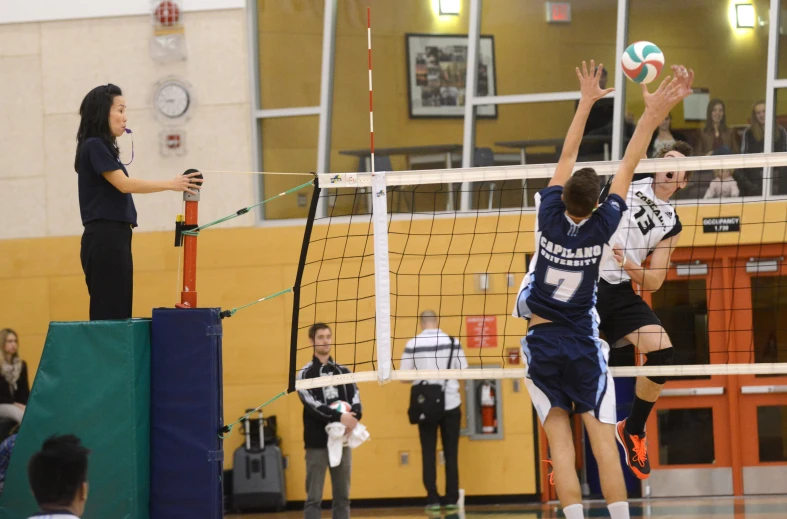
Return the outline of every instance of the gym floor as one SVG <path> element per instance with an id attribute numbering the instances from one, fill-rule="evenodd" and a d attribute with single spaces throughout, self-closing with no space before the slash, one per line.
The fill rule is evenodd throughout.
<path id="1" fill-rule="evenodd" d="M 631 518 L 692 519 L 787 519 L 787 496 L 768 497 L 660 499 L 648 500 L 635 500 L 630 503 Z M 405 519 L 431 517 L 449 519 L 548 519 L 565 517 L 557 509 L 555 505 L 507 505 L 487 506 L 470 506 L 460 513 L 428 515 L 422 508 L 364 509 L 353 509 L 352 518 L 370 518 Z M 292 519 L 304 517 L 300 510 L 274 514 L 262 514 L 226 515 L 224 519 Z M 594 502 L 586 506 L 586 517 L 597 518 L 610 517 L 604 503 Z M 323 510 L 323 518 L 330 518 L 330 510 Z"/>

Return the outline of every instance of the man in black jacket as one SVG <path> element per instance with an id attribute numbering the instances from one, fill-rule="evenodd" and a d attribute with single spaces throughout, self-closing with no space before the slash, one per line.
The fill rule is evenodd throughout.
<path id="1" fill-rule="evenodd" d="M 306 451 L 306 484 L 307 496 L 304 509 L 304 519 L 319 519 L 326 471 L 329 467 L 329 459 L 327 447 L 328 438 L 325 428 L 328 423 L 340 422 L 346 426 L 348 434 L 357 425 L 362 413 L 359 391 L 355 383 L 333 386 L 297 391 L 304 406 L 303 418 L 304 424 L 304 440 Z M 314 357 L 298 374 L 298 380 L 350 373 L 349 369 L 334 362 L 330 356 L 332 336 L 330 327 L 323 323 L 316 323 L 309 328 L 309 339 L 314 351 Z M 349 447 L 344 447 L 340 465 L 330 468 L 333 496 L 332 519 L 350 519 L 350 501 L 351 451 Z M 329 406 L 336 401 L 343 401 L 351 405 L 351 411 L 343 413 Z"/>

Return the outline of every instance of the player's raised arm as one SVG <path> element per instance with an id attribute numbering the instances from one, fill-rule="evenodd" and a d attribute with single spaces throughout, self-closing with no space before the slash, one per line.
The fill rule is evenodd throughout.
<path id="1" fill-rule="evenodd" d="M 591 60 L 589 74 L 586 62 L 582 62 L 582 70 L 577 66 L 576 73 L 580 83 L 581 93 L 581 98 L 566 137 L 558 164 L 549 186 L 564 185 L 571 176 L 578 154 L 579 147 L 583 136 L 585 126 L 593 104 L 598 100 L 615 89 L 600 89 L 599 82 L 604 67 L 600 63 L 597 69 L 594 60 Z"/>
<path id="2" fill-rule="evenodd" d="M 624 199 L 631 183 L 634 172 L 640 160 L 644 155 L 655 130 L 675 105 L 691 93 L 691 86 L 694 76 L 693 71 L 689 70 L 682 66 L 672 66 L 675 77 L 667 76 L 654 93 L 649 93 L 645 84 L 641 85 L 646 108 L 640 119 L 620 165 L 610 187 L 609 194 L 617 194 Z"/>

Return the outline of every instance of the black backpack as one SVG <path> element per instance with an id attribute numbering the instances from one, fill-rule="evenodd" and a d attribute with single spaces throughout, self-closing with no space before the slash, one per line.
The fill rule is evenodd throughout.
<path id="1" fill-rule="evenodd" d="M 428 381 L 422 381 L 411 386 L 410 404 L 408 410 L 408 416 L 411 424 L 434 424 L 439 423 L 443 416 L 445 411 L 445 404 L 444 399 L 445 385 L 433 384 Z M 448 362 L 448 367 L 450 370 L 455 344 L 455 339 L 451 336 L 451 347 Z"/>

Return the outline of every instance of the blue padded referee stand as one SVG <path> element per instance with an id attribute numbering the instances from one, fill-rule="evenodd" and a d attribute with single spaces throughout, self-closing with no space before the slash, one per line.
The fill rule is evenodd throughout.
<path id="1" fill-rule="evenodd" d="M 222 328 L 219 308 L 178 309 L 153 309 L 151 331 L 151 434 L 150 519 L 220 519 L 223 515 L 223 494 L 222 490 L 223 450 L 219 432 L 223 426 L 221 349 L 222 345 Z"/>

